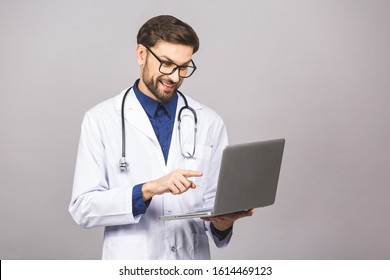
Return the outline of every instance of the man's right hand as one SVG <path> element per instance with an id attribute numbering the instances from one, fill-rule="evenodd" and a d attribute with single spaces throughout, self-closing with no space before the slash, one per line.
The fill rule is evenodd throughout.
<path id="1" fill-rule="evenodd" d="M 190 188 L 194 189 L 196 186 L 194 182 L 188 179 L 190 177 L 200 177 L 204 174 L 200 171 L 184 170 L 177 169 L 162 177 L 158 179 L 145 183 L 142 187 L 142 195 L 145 202 L 155 195 L 160 195 L 164 193 L 168 193 L 169 192 L 175 195 L 181 194 L 185 192 Z"/>

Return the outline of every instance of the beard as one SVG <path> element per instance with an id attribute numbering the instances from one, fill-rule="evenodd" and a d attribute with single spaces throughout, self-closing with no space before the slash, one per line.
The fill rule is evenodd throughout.
<path id="1" fill-rule="evenodd" d="M 171 100 L 175 96 L 177 92 L 182 83 L 182 78 L 176 83 L 167 77 L 167 75 L 162 75 L 155 78 L 149 74 L 148 68 L 145 68 L 142 74 L 142 79 L 144 83 L 150 92 L 161 102 L 167 102 Z"/>

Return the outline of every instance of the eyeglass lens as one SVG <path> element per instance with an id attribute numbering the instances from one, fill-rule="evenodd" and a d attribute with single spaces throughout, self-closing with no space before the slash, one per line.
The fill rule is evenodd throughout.
<path id="1" fill-rule="evenodd" d="M 159 71 L 163 74 L 169 75 L 174 73 L 177 69 L 179 72 L 179 76 L 183 78 L 186 78 L 192 75 L 195 70 L 195 68 L 192 62 L 190 63 L 193 65 L 185 66 L 179 66 L 175 64 L 168 62 L 161 62 L 160 68 Z"/>

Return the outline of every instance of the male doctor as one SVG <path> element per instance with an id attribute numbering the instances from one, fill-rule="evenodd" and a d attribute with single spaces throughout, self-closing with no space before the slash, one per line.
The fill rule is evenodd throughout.
<path id="1" fill-rule="evenodd" d="M 252 210 L 245 211 L 206 219 L 187 219 L 171 221 L 162 221 L 158 218 L 165 214 L 176 213 L 211 207 L 214 200 L 223 147 L 227 146 L 227 136 L 223 122 L 218 114 L 189 97 L 180 97 L 178 90 L 184 79 L 190 77 L 196 69 L 192 56 L 199 49 L 199 40 L 193 29 L 187 24 L 172 16 L 158 16 L 149 20 L 141 27 L 137 36 L 136 58 L 140 67 L 140 79 L 136 81 L 123 101 L 126 90 L 116 96 L 97 105 L 86 113 L 82 125 L 71 201 L 69 211 L 76 222 L 85 228 L 105 226 L 102 259 L 210 259 L 209 241 L 206 232 L 210 234 L 217 247 L 226 246 L 231 240 L 233 224 L 237 219 L 254 214 Z M 124 102 L 126 169 L 121 169 L 118 163 L 122 153 L 122 134 L 121 111 Z M 181 115 L 181 130 L 178 129 L 178 117 L 180 109 L 185 105 L 185 98 L 192 109 L 184 109 Z M 194 130 L 195 114 L 197 119 L 197 131 Z"/>

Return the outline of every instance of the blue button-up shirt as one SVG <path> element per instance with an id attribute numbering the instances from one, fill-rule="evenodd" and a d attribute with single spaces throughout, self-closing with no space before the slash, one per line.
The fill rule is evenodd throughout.
<path id="1" fill-rule="evenodd" d="M 160 103 L 151 98 L 140 91 L 138 87 L 138 82 L 137 80 L 133 88 L 134 88 L 135 95 L 145 111 L 150 121 L 155 133 L 162 150 L 163 155 L 166 163 L 167 161 L 173 129 L 174 124 L 178 98 L 177 94 L 174 95 L 172 99 L 167 102 Z"/>

